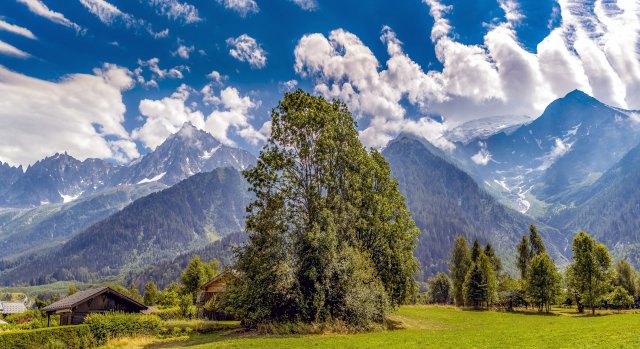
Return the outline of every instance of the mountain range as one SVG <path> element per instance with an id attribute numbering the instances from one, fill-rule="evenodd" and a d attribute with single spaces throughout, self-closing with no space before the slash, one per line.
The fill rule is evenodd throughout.
<path id="1" fill-rule="evenodd" d="M 500 116 L 469 122 L 450 131 L 446 136 L 456 145 L 455 150 L 441 150 L 423 138 L 403 133 L 381 150 L 390 165 L 421 233 L 415 253 L 421 265 L 420 281 L 447 268 L 447 257 L 456 235 L 492 243 L 509 271 L 514 271 L 514 246 L 531 224 L 537 225 L 554 259 L 563 267 L 570 257 L 571 237 L 582 228 L 608 245 L 615 257 L 626 257 L 638 267 L 640 260 L 640 170 L 640 113 L 608 106 L 580 91 L 574 91 L 551 103 L 538 118 Z M 94 159 L 79 161 L 65 154 L 56 154 L 23 170 L 0 163 L 0 284 L 39 284 L 59 280 L 73 279 L 86 281 L 122 274 L 137 284 L 152 279 L 165 284 L 177 274 L 180 266 L 195 254 L 220 258 L 225 264 L 232 261 L 231 247 L 243 242 L 244 208 L 251 198 L 240 171 L 255 164 L 256 158 L 246 151 L 221 144 L 207 133 L 185 123 L 182 129 L 152 151 L 131 164 L 118 166 Z"/>

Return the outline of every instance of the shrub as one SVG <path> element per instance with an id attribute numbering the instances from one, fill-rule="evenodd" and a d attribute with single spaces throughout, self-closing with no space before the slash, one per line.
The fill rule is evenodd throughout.
<path id="1" fill-rule="evenodd" d="M 180 307 L 170 307 L 172 308 L 160 309 L 158 310 L 153 312 L 153 315 L 155 315 L 159 317 L 163 320 L 183 319 L 181 318 L 183 318 Z"/>
<path id="2" fill-rule="evenodd" d="M 90 327 L 86 325 L 55 327 L 31 330 L 23 330 L 10 332 L 0 333 L 0 348 L 7 349 L 80 349 L 91 348 L 95 346 L 96 342 Z"/>
<path id="3" fill-rule="evenodd" d="M 98 345 L 102 345 L 109 339 L 126 336 L 149 335 L 155 335 L 159 333 L 163 325 L 162 321 L 159 317 L 152 315 L 129 314 L 123 313 L 106 313 L 104 314 L 92 314 L 85 319 L 85 324 L 89 325 L 92 332 Z"/>

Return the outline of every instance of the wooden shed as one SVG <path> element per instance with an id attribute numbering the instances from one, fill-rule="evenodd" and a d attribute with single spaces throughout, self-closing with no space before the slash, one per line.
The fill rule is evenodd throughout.
<path id="1" fill-rule="evenodd" d="M 112 311 L 117 312 L 140 313 L 148 307 L 108 287 L 101 287 L 82 291 L 80 291 L 51 304 L 41 309 L 47 313 L 49 323 L 50 315 L 55 314 L 60 315 L 60 325 L 71 325 L 82 324 L 86 316 L 93 313 L 102 313 Z"/>
<path id="2" fill-rule="evenodd" d="M 237 272 L 234 270 L 227 270 L 217 275 L 202 286 L 202 291 L 199 295 L 196 303 L 199 312 L 202 317 L 214 320 L 229 320 L 233 319 L 233 315 L 225 312 L 223 308 L 228 284 L 233 278 L 237 277 Z M 210 306 L 206 306 L 208 302 Z"/>

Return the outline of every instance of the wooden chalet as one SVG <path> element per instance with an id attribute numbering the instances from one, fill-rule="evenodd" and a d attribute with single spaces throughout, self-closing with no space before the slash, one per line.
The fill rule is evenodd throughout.
<path id="1" fill-rule="evenodd" d="M 60 325 L 75 325 L 84 323 L 85 317 L 93 313 L 102 313 L 112 311 L 116 312 L 135 313 L 139 313 L 147 309 L 148 307 L 108 287 L 101 287 L 82 291 L 80 291 L 42 308 L 47 314 L 49 324 L 50 315 L 55 314 L 60 315 Z"/>
<path id="2" fill-rule="evenodd" d="M 202 291 L 198 296 L 196 305 L 201 316 L 213 320 L 233 320 L 233 315 L 228 313 L 221 309 L 226 295 L 228 283 L 234 278 L 238 276 L 236 270 L 227 270 L 220 273 L 206 283 L 201 287 Z M 205 305 L 213 300 L 216 309 L 207 310 Z"/>

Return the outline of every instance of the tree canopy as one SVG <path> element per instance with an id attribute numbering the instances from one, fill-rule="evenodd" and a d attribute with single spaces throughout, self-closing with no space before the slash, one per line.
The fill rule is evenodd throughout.
<path id="1" fill-rule="evenodd" d="M 385 159 L 375 150 L 367 151 L 360 142 L 353 118 L 345 104 L 339 101 L 331 101 L 298 90 L 287 94 L 272 112 L 271 135 L 261 152 L 256 166 L 243 172 L 256 199 L 248 208 L 246 227 L 250 242 L 238 251 L 236 267 L 241 275 L 231 287 L 230 304 L 246 325 L 253 326 L 265 321 L 290 321 L 319 322 L 339 319 L 354 327 L 384 321 L 385 308 L 406 302 L 417 290 L 413 277 L 419 269 L 413 253 L 418 232 Z"/>

